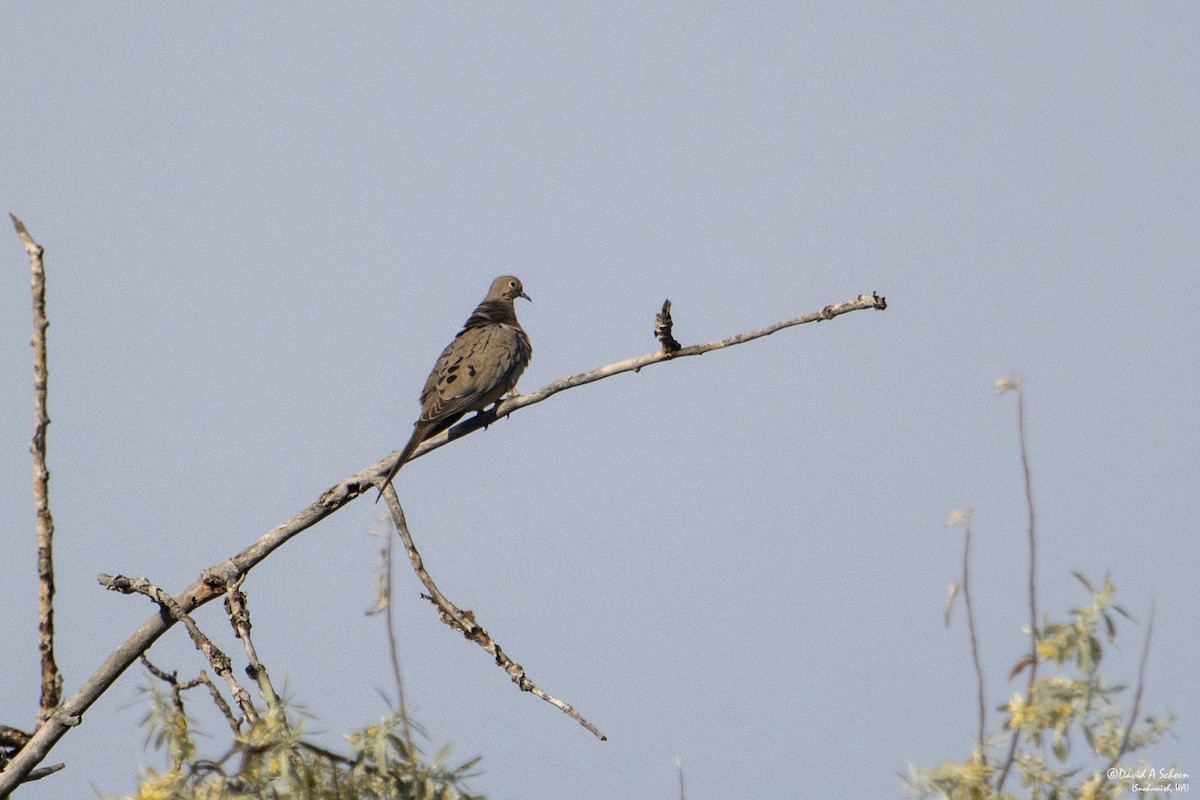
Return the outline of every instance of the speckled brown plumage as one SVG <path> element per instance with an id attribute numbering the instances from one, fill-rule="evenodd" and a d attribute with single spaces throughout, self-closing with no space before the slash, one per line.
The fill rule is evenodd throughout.
<path id="1" fill-rule="evenodd" d="M 426 381 L 420 396 L 421 412 L 410 438 L 380 487 L 386 486 L 424 440 L 448 428 L 468 412 L 479 412 L 498 402 L 512 390 L 531 359 L 532 347 L 529 338 L 516 319 L 514 300 L 518 297 L 528 298 L 519 279 L 512 276 L 501 276 L 493 281 L 486 296 L 468 319 L 463 328 L 443 351 Z"/>

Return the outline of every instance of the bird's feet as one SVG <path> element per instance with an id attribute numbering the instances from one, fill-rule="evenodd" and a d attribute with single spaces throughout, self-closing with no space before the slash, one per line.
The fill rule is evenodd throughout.
<path id="1" fill-rule="evenodd" d="M 497 401 L 494 405 L 489 408 L 478 411 L 477 416 L 482 422 L 483 427 L 485 430 L 498 419 L 497 410 L 502 401 Z"/>

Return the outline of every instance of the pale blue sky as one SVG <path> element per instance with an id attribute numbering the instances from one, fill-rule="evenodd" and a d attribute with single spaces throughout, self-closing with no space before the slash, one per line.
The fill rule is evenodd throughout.
<path id="1" fill-rule="evenodd" d="M 1121 602 L 1142 620 L 1153 596 L 1159 607 L 1144 710 L 1177 712 L 1177 737 L 1154 750 L 1152 762 L 1200 773 L 1196 523 L 1200 225 L 1200 10 L 1193 4 L 552 4 L 217 7 L 17 2 L 6 9 L 0 35 L 0 197 L 47 249 L 51 360 L 50 458 L 57 541 L 61 664 L 71 693 L 152 610 L 148 601 L 103 593 L 97 572 L 146 576 L 174 591 L 407 439 L 426 371 L 498 273 L 517 273 L 535 302 L 518 308 L 536 350 L 521 389 L 654 349 L 652 315 L 669 295 L 684 343 L 716 339 L 878 290 L 892 306 L 567 392 L 404 469 L 398 484 L 416 540 L 444 592 L 471 610 L 540 686 L 573 704 L 610 736 L 601 744 L 554 709 L 517 691 L 483 653 L 438 623 L 407 570 L 396 580 L 403 664 L 417 719 L 461 758 L 484 757 L 474 788 L 496 799 L 675 797 L 675 756 L 686 768 L 689 800 L 743 797 L 901 797 L 897 773 L 970 753 L 975 691 L 963 625 L 941 627 L 945 586 L 958 576 L 961 533 L 943 526 L 949 509 L 975 508 L 977 603 L 991 708 L 1013 692 L 1003 675 L 1024 649 L 1024 508 L 1011 397 L 993 396 L 992 381 L 1015 370 L 1027 376 L 1030 444 L 1041 529 L 1042 609 L 1059 616 L 1085 599 L 1070 573 L 1113 574 Z M 380 507 L 361 501 L 287 545 L 247 581 L 259 655 L 293 698 L 314 712 L 323 744 L 380 717 L 391 682 L 381 621 L 370 617 Z M 27 449 L 32 427 L 28 262 L 14 234 L 2 234 L 0 523 L 3 527 L 0 724 L 28 725 L 36 702 L 33 512 Z M 163 763 L 142 749 L 140 670 L 131 670 L 53 753 L 67 770 L 21 792 L 27 799 L 131 792 L 138 762 Z M 179 629 L 152 649 L 157 663 L 189 675 L 204 665 Z M 1111 680 L 1133 681 L 1143 627 L 1126 626 Z M 216 604 L 199 621 L 235 651 Z"/>

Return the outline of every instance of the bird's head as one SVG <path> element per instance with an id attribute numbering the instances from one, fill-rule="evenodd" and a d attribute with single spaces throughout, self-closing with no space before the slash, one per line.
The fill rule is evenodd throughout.
<path id="1" fill-rule="evenodd" d="M 519 297 L 531 301 L 530 297 L 524 292 L 522 282 L 514 276 L 506 275 L 495 279 L 492 283 L 485 301 L 498 300 L 513 300 Z"/>

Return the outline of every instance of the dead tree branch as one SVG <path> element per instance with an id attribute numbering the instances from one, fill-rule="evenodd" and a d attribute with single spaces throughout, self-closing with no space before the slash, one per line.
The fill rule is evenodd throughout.
<path id="1" fill-rule="evenodd" d="M 266 668 L 259 659 L 251 638 L 251 621 L 246 596 L 240 589 L 244 576 L 227 589 L 225 607 L 235 634 L 242 641 L 248 659 L 247 674 L 258 684 L 261 696 L 271 712 L 277 712 L 280 708 L 280 700 L 273 687 Z"/>
<path id="2" fill-rule="evenodd" d="M 185 715 L 185 710 L 182 703 L 181 693 L 196 687 L 203 686 L 207 688 L 215 704 L 225 718 L 230 727 L 231 731 L 236 738 L 241 732 L 241 722 L 236 718 L 227 702 L 205 671 L 201 670 L 197 678 L 182 683 L 178 681 L 178 673 L 169 673 L 159 668 L 150 661 L 146 655 L 142 655 L 139 659 L 145 668 L 156 678 L 172 687 L 172 702 L 176 709 L 181 715 Z"/>
<path id="3" fill-rule="evenodd" d="M 398 455 L 395 451 L 378 462 L 337 483 L 295 516 L 268 532 L 238 554 L 205 570 L 200 577 L 173 599 L 186 614 L 224 594 L 228 588 L 284 543 L 337 511 L 379 483 Z M 51 749 L 125 670 L 177 621 L 165 607 L 134 632 L 36 732 L 0 775 L 0 799 L 6 796 L 48 755 Z M 756 339 L 796 325 L 828 320 L 849 312 L 868 309 L 885 310 L 886 301 L 876 295 L 862 295 L 850 302 L 829 306 L 820 311 L 723 340 L 684 348 L 670 355 L 659 352 L 623 361 L 551 383 L 535 392 L 513 398 L 500 405 L 496 415 L 478 415 L 427 441 L 414 454 L 414 458 L 481 428 L 493 420 L 543 400 L 559 392 L 624 372 L 637 371 L 656 362 L 709 352 Z"/>
<path id="4" fill-rule="evenodd" d="M 523 668 L 509 657 L 481 625 L 477 623 L 473 612 L 461 610 L 442 594 L 424 567 L 422 558 L 417 550 L 408 530 L 404 513 L 393 487 L 389 482 L 384 488 L 384 495 L 390 509 L 397 532 L 409 556 L 414 571 L 429 592 L 426 598 L 435 605 L 443 622 L 483 648 L 508 675 L 520 690 L 533 694 L 560 709 L 602 741 L 608 738 L 570 705 L 546 693 L 534 684 L 526 675 Z"/>
<path id="5" fill-rule="evenodd" d="M 140 593 L 157 603 L 176 620 L 183 623 L 196 647 L 212 665 L 217 674 L 224 678 L 248 724 L 253 725 L 259 717 L 247 690 L 238 683 L 232 672 L 232 663 L 228 656 L 207 637 L 191 617 L 171 595 L 144 578 L 132 579 L 122 576 L 100 575 L 99 580 L 107 589 L 125 594 Z"/>
<path id="6" fill-rule="evenodd" d="M 764 328 L 711 342 L 684 347 L 670 352 L 662 350 L 611 364 L 555 381 L 535 391 L 506 400 L 492 413 L 480 413 L 458 424 L 449 430 L 425 440 L 414 452 L 409 461 L 413 460 L 454 440 L 488 426 L 498 419 L 506 417 L 523 408 L 536 404 L 560 392 L 626 372 L 638 372 L 649 366 L 690 356 L 696 356 L 755 340 L 794 326 L 830 320 L 847 313 L 863 310 L 887 310 L 886 299 L 875 294 L 863 294 L 853 300 L 828 306 L 817 312 L 779 322 Z M 372 486 L 386 475 L 399 453 L 395 451 L 369 469 L 373 476 Z"/>
<path id="7" fill-rule="evenodd" d="M 37 721 L 39 726 L 49 718 L 61 702 L 63 681 L 55 660 L 53 599 L 55 591 L 53 563 L 53 543 L 54 525 L 49 502 L 49 473 L 46 460 L 46 435 L 50 421 L 47 403 L 48 374 L 46 332 L 49 324 L 45 311 L 45 275 L 43 259 L 44 249 L 31 238 L 21 220 L 9 213 L 14 227 L 30 258 L 34 329 L 31 342 L 34 353 L 35 429 L 30 448 L 33 458 L 33 476 L 36 512 L 37 566 L 39 591 L 38 622 L 41 669 L 41 692 Z"/>

